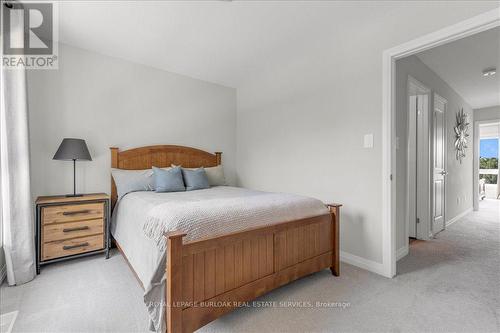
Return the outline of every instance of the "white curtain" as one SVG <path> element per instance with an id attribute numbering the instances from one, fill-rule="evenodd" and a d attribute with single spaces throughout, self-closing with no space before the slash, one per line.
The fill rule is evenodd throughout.
<path id="1" fill-rule="evenodd" d="M 34 233 L 33 208 L 31 202 L 29 162 L 29 143 L 26 74 L 24 68 L 12 69 L 2 68 L 0 84 L 0 149 L 1 155 L 0 166 L 1 176 L 0 180 L 1 190 L 0 202 L 1 206 L 2 240 L 7 268 L 7 279 L 9 285 L 18 285 L 32 280 L 36 274 L 35 267 Z M 19 25 L 14 35 L 11 32 L 11 38 L 23 38 L 22 32 Z"/>

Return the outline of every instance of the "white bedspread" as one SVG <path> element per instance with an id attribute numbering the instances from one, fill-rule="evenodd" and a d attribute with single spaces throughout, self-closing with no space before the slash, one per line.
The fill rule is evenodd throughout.
<path id="1" fill-rule="evenodd" d="M 164 331 L 164 290 L 165 246 L 166 242 L 163 236 L 163 232 L 176 230 L 188 233 L 183 241 L 188 241 L 215 236 L 259 226 L 263 226 L 320 215 L 327 214 L 328 210 L 322 202 L 316 199 L 292 194 L 262 192 L 227 186 L 218 186 L 203 190 L 170 193 L 138 192 L 127 194 L 119 203 L 114 213 L 112 231 L 146 289 L 144 299 L 152 320 L 150 328 L 158 332 Z M 137 235 L 140 229 L 143 234 Z"/>
<path id="2" fill-rule="evenodd" d="M 182 231 L 187 233 L 183 241 L 188 241 L 225 234 L 246 229 L 250 227 L 262 226 L 325 214 L 329 213 L 324 204 L 316 199 L 292 194 L 263 192 L 234 187 L 220 186 L 205 190 L 184 192 L 183 195 L 173 194 L 169 200 L 154 207 L 149 213 L 144 226 L 145 235 L 154 240 L 163 252 L 166 243 L 163 234 L 167 231 Z"/>

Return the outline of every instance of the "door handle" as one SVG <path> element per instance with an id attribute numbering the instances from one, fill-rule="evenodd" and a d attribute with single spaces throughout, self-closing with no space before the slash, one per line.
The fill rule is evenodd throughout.
<path id="1" fill-rule="evenodd" d="M 444 170 L 440 172 L 441 176 L 442 174 L 443 176 L 448 174 L 448 172 Z"/>

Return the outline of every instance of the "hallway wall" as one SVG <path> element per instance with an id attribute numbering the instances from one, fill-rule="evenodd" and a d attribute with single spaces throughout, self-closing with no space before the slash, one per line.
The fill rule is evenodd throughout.
<path id="1" fill-rule="evenodd" d="M 499 106 L 495 106 L 478 109 L 474 109 L 474 121 L 493 120 L 500 119 L 500 104 Z"/>
<path id="2" fill-rule="evenodd" d="M 397 150 L 396 185 L 396 221 L 397 249 L 403 249 L 406 245 L 407 226 L 406 222 L 407 178 L 407 137 L 408 121 L 407 114 L 408 110 L 407 95 L 407 81 L 409 75 L 413 77 L 428 87 L 432 93 L 430 110 L 433 111 L 433 94 L 437 93 L 448 101 L 448 106 L 446 114 L 447 152 L 447 167 L 448 175 L 446 181 L 446 198 L 445 219 L 448 221 L 472 208 L 473 164 L 473 150 L 469 148 L 461 164 L 456 158 L 454 145 L 455 137 L 454 129 L 456 118 L 456 114 L 462 107 L 469 117 L 472 124 L 472 109 L 464 99 L 415 55 L 396 61 L 396 135 L 399 139 L 399 146 Z M 473 135 L 473 129 L 471 125 L 469 134 L 472 141 Z M 432 111 L 429 116 L 432 118 Z"/>

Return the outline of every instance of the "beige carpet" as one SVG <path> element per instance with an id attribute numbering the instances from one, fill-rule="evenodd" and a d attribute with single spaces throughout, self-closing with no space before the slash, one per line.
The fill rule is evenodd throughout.
<path id="1" fill-rule="evenodd" d="M 434 240 L 412 244 L 409 255 L 398 263 L 398 277 L 387 279 L 349 265 L 343 264 L 341 277 L 335 278 L 326 270 L 288 285 L 259 299 L 261 306 L 277 304 L 290 306 L 263 308 L 244 308 L 227 315 L 200 330 L 206 332 L 293 332 L 316 331 L 363 332 L 419 332 L 423 331 L 470 332 L 500 332 L 500 201 L 486 201 L 481 203 L 481 210 L 471 214 L 452 225 Z M 116 251 L 107 262 L 100 256 L 46 266 L 34 281 L 19 287 L 8 287 L 4 284 L 0 290 L 0 313 L 19 310 L 13 332 L 145 332 L 147 327 L 147 315 L 142 303 L 142 292 L 123 259 Z M 316 301 L 343 303 L 345 307 L 315 307 Z"/>

